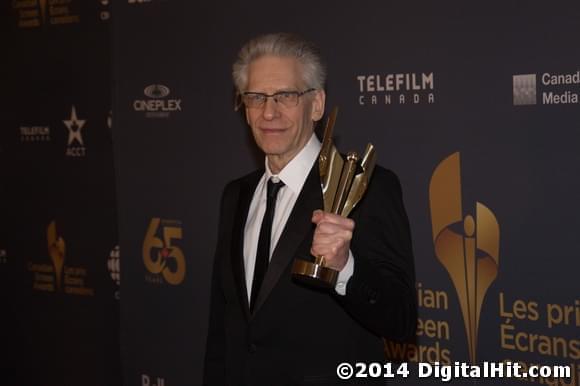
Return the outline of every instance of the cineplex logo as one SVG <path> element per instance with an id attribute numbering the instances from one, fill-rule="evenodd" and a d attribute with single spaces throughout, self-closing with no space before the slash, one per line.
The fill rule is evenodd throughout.
<path id="1" fill-rule="evenodd" d="M 577 71 L 570 73 L 551 73 L 547 72 L 540 74 L 525 74 L 513 75 L 513 105 L 517 106 L 542 104 L 543 105 L 555 105 L 580 104 L 580 70 Z M 542 96 L 538 101 L 538 95 Z M 537 89 L 540 84 L 541 90 Z"/>
<path id="2" fill-rule="evenodd" d="M 435 91 L 434 81 L 435 77 L 433 72 L 424 72 L 420 73 L 396 73 L 357 75 L 356 80 L 358 87 L 358 105 L 363 106 L 381 105 L 385 106 L 394 105 L 406 105 L 433 104 L 435 100 L 434 89 Z"/>
<path id="3" fill-rule="evenodd" d="M 171 92 L 168 86 L 158 84 L 153 84 L 144 88 L 143 93 L 148 99 L 136 99 L 133 103 L 133 109 L 138 112 L 144 112 L 146 118 L 168 118 L 171 113 L 180 112 L 182 99 L 175 99 L 167 98 Z"/>

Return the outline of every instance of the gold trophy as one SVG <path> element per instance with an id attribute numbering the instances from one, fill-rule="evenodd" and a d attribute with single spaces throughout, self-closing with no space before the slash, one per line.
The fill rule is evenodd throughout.
<path id="1" fill-rule="evenodd" d="M 348 152 L 345 161 L 336 148 L 332 140 L 333 130 L 338 109 L 335 107 L 330 115 L 325 128 L 321 151 L 319 157 L 319 169 L 324 205 L 324 211 L 347 217 L 362 198 L 366 190 L 375 166 L 376 156 L 374 146 L 369 143 L 362 158 L 359 163 L 359 155 L 355 152 Z M 324 256 L 315 256 L 314 262 L 295 258 L 292 269 L 293 277 L 298 280 L 317 287 L 334 288 L 339 272 L 326 266 Z"/>

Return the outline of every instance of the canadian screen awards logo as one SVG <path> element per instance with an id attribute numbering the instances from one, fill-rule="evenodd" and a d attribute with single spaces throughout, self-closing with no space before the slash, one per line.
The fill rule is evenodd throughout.
<path id="1" fill-rule="evenodd" d="M 50 258 L 51 264 L 43 262 L 39 263 L 30 261 L 28 264 L 28 271 L 33 274 L 33 289 L 38 291 L 53 292 L 62 292 L 69 295 L 94 296 L 94 289 L 87 286 L 86 281 L 88 273 L 86 268 L 82 266 L 73 266 L 69 264 L 65 264 L 67 253 L 67 244 L 58 227 L 56 221 L 51 221 L 47 227 L 46 236 L 48 254 Z"/>
<path id="2" fill-rule="evenodd" d="M 170 87 L 160 84 L 152 84 L 144 88 L 143 93 L 148 99 L 136 99 L 133 103 L 133 110 L 139 112 L 144 112 L 146 118 L 168 118 L 171 113 L 180 112 L 182 100 L 178 98 L 167 98 L 171 93 Z"/>
<path id="3" fill-rule="evenodd" d="M 75 0 L 11 0 L 13 10 L 16 17 L 18 28 L 31 28 L 40 27 L 44 25 L 58 25 L 75 24 L 80 22 L 79 10 L 77 8 L 81 1 Z"/>
<path id="4" fill-rule="evenodd" d="M 557 73 L 545 72 L 541 74 L 520 74 L 512 76 L 513 92 L 513 106 L 519 106 L 534 105 L 538 104 L 545 105 L 576 105 L 580 104 L 580 69 L 574 72 L 562 73 Z"/>
<path id="5" fill-rule="evenodd" d="M 82 134 L 82 130 L 85 126 L 86 120 L 80 119 L 78 118 L 75 106 L 73 105 L 71 109 L 70 118 L 63 120 L 64 125 L 68 131 L 68 138 L 67 143 L 66 156 L 73 157 L 84 157 L 86 154 L 86 149 L 83 138 Z"/>
<path id="6" fill-rule="evenodd" d="M 411 73 L 395 73 L 361 74 L 356 76 L 356 83 L 358 86 L 358 106 L 364 106 L 383 105 L 381 106 L 432 104 L 435 102 L 435 76 L 433 72 L 415 72 Z"/>
<path id="7" fill-rule="evenodd" d="M 437 258 L 447 271 L 456 290 L 466 332 L 469 356 L 471 363 L 476 363 L 478 333 L 482 307 L 487 291 L 497 277 L 499 264 L 499 243 L 500 231 L 498 222 L 493 212 L 481 202 L 475 202 L 475 215 L 464 213 L 462 205 L 462 193 L 460 169 L 460 154 L 456 152 L 441 162 L 434 171 L 430 182 L 429 191 L 434 248 Z"/>
<path id="8" fill-rule="evenodd" d="M 167 283 L 173 285 L 178 285 L 182 283 L 185 277 L 186 269 L 186 263 L 184 254 L 181 248 L 177 244 L 182 238 L 182 225 L 180 221 L 176 220 L 167 220 L 156 217 L 152 218 L 147 229 L 142 250 L 144 264 L 147 271 L 145 278 L 147 282 L 158 284 Z"/>

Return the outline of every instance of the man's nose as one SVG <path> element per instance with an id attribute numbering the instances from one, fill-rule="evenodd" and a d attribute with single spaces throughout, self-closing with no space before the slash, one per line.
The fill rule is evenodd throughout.
<path id="1" fill-rule="evenodd" d="M 278 103 L 274 100 L 273 96 L 266 99 L 266 100 L 263 107 L 263 115 L 265 119 L 270 120 L 275 118 L 278 114 L 279 113 L 278 108 Z"/>

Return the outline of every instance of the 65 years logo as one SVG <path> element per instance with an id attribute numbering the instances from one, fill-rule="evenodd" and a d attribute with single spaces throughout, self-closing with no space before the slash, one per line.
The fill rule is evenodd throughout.
<path id="1" fill-rule="evenodd" d="M 173 285 L 178 285 L 182 283 L 185 277 L 186 271 L 186 263 L 184 254 L 181 248 L 176 245 L 182 238 L 182 228 L 180 220 L 167 220 L 156 217 L 152 218 L 147 229 L 142 250 L 144 264 L 147 271 L 146 280 L 151 283 L 161 284 L 166 283 Z"/>

